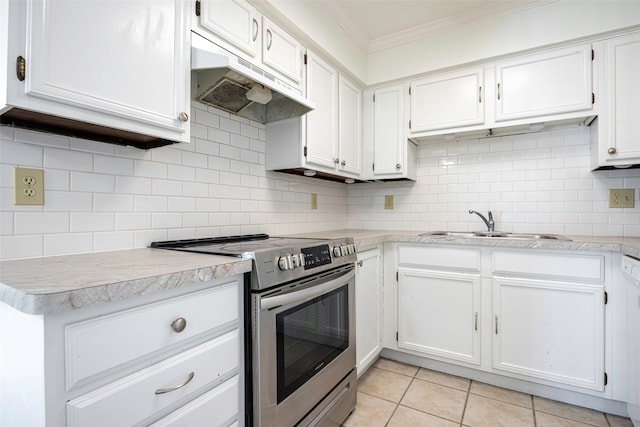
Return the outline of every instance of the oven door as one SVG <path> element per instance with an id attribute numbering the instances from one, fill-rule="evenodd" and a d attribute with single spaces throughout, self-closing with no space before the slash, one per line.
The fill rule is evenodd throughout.
<path id="1" fill-rule="evenodd" d="M 256 426 L 293 426 L 321 403 L 329 406 L 337 403 L 322 401 L 355 368 L 355 322 L 354 309 L 355 285 L 353 264 L 330 272 L 302 279 L 275 291 L 254 295 L 252 311 L 256 319 L 253 342 L 254 410 L 254 421 Z M 349 383 L 348 387 L 353 389 L 349 395 L 355 405 L 355 384 Z"/>

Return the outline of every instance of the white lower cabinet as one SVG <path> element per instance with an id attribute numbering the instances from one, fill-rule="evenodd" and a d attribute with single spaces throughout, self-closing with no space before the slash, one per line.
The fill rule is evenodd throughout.
<path id="1" fill-rule="evenodd" d="M 25 357 L 19 352 L 0 352 L 0 366 L 3 376 L 0 392 L 0 424 L 57 427 L 156 425 L 178 425 L 183 426 L 244 424 L 244 352 L 242 318 L 242 276 L 233 276 L 123 300 L 47 315 L 28 315 L 0 303 L 0 320 L 12 323 L 14 332 L 0 334 L 3 345 L 24 348 L 33 356 Z M 20 396 L 9 406 L 5 390 Z M 4 377 L 4 366 L 12 366 L 15 374 Z"/>
<path id="2" fill-rule="evenodd" d="M 554 281 L 545 281 L 498 277 L 493 279 L 493 303 L 494 307 L 493 336 L 493 368 L 521 375 L 599 391 L 604 391 L 604 311 L 604 285 L 593 285 Z"/>
<path id="3" fill-rule="evenodd" d="M 475 275 L 400 268 L 398 282 L 398 347 L 431 355 L 476 364 L 480 364 L 480 335 L 478 331 L 480 311 L 480 275 Z"/>
<path id="4" fill-rule="evenodd" d="M 385 304 L 385 321 L 395 323 L 397 336 L 393 342 L 385 333 L 385 345 L 397 351 L 474 370 L 515 380 L 525 381 L 608 399 L 621 397 L 607 382 L 609 378 L 624 378 L 624 366 L 613 366 L 612 342 L 616 335 L 611 329 L 613 317 L 607 306 L 608 294 L 616 288 L 611 272 L 611 254 L 585 251 L 563 251 L 419 244 L 398 244 L 395 252 L 397 273 L 396 280 L 395 306 Z M 392 276 L 385 274 L 386 281 Z"/>
<path id="5" fill-rule="evenodd" d="M 397 278 L 398 294 L 398 317 L 397 344 L 399 348 L 408 350 L 435 357 L 440 360 L 462 362 L 476 365 L 480 365 L 480 341 L 479 324 L 481 313 L 481 300 L 480 251 L 475 248 L 450 248 L 419 245 L 400 245 L 398 252 L 399 265 Z"/>
<path id="6" fill-rule="evenodd" d="M 355 306 L 356 312 L 356 364 L 358 376 L 362 375 L 371 364 L 376 360 L 382 349 L 383 307 L 383 289 L 381 251 L 378 246 L 358 253 L 357 257 L 355 283 L 356 302 Z"/>
<path id="7" fill-rule="evenodd" d="M 181 353 L 175 356 L 72 400 L 67 403 L 67 422 L 70 427 L 90 426 L 99 427 L 134 425 L 175 404 L 182 399 L 192 396 L 199 390 L 232 373 L 237 373 L 239 358 L 239 340 L 238 331 L 234 330 L 222 336 Z"/>

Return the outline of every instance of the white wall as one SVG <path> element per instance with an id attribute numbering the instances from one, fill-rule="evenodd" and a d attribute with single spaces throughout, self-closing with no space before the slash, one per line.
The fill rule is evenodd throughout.
<path id="1" fill-rule="evenodd" d="M 191 115 L 194 119 L 191 144 L 179 144 L 147 151 L 0 126 L 0 259 L 6 259 L 144 247 L 154 240 L 161 240 L 263 232 L 275 235 L 345 228 L 347 224 L 346 185 L 265 171 L 265 126 L 193 102 Z M 14 166 L 45 168 L 45 206 L 14 206 L 12 187 Z M 310 193 L 318 193 L 318 210 L 310 210 Z"/>
<path id="2" fill-rule="evenodd" d="M 482 230 L 486 227 L 477 216 L 468 214 L 469 208 L 485 213 L 491 209 L 496 221 L 496 230 L 522 232 L 553 233 L 571 235 L 587 235 L 640 236 L 640 169 L 590 172 L 590 128 L 569 128 L 555 131 L 496 138 L 433 142 L 418 147 L 418 182 L 359 184 L 349 187 L 349 226 L 375 229 L 427 231 L 444 230 L 471 231 Z M 608 189 L 636 188 L 636 207 L 632 209 L 613 209 L 608 207 Z M 384 210 L 384 195 L 394 195 L 395 209 Z"/>
<path id="3" fill-rule="evenodd" d="M 615 0 L 605 1 L 583 1 L 561 0 L 491 19 L 483 20 L 468 26 L 383 51 L 367 54 L 367 74 L 366 83 L 370 85 L 490 58 L 607 32 L 627 27 L 640 25 L 640 1 Z"/>

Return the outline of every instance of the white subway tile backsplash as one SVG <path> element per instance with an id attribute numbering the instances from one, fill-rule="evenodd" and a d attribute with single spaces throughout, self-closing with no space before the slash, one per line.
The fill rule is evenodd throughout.
<path id="1" fill-rule="evenodd" d="M 71 150 L 48 147 L 44 147 L 44 167 L 47 168 L 89 172 L 93 172 L 93 154 L 89 153 Z"/>
<path id="2" fill-rule="evenodd" d="M 94 196 L 94 211 L 99 212 L 129 212 L 133 211 L 134 203 L 134 195 L 116 194 L 108 194 L 96 193 Z"/>
<path id="3" fill-rule="evenodd" d="M 74 171 L 70 171 L 70 190 L 76 192 L 87 192 L 110 193 L 114 193 L 115 189 L 115 179 L 114 175 L 108 174 L 100 174 Z"/>
<path id="4" fill-rule="evenodd" d="M 10 235 L 14 235 L 14 214 L 11 212 L 0 212 L 0 236 Z"/>
<path id="5" fill-rule="evenodd" d="M 131 231 L 116 231 L 112 232 L 100 232 L 94 233 L 94 251 L 105 251 L 126 249 L 130 249 L 134 247 L 134 233 Z"/>
<path id="6" fill-rule="evenodd" d="M 93 233 L 67 233 L 63 234 L 50 234 L 44 235 L 44 255 L 48 256 L 89 252 L 93 251 Z"/>
<path id="7" fill-rule="evenodd" d="M 115 230 L 128 230 L 151 229 L 151 213 L 115 213 Z"/>
<path id="8" fill-rule="evenodd" d="M 69 213 L 64 213 L 56 212 L 52 213 L 48 212 L 16 212 L 14 218 L 14 229 L 16 235 L 41 234 L 60 233 L 69 232 Z"/>
<path id="9" fill-rule="evenodd" d="M 182 192 L 182 183 L 179 181 L 168 180 L 158 179 L 152 179 L 152 195 L 180 196 Z"/>
<path id="10" fill-rule="evenodd" d="M 45 191 L 45 204 L 42 210 L 49 212 L 67 212 L 71 211 L 80 212 L 87 212 L 92 210 L 93 206 L 93 198 L 91 193 L 60 191 Z"/>
<path id="11" fill-rule="evenodd" d="M 434 142 L 418 147 L 417 181 L 346 185 L 265 171 L 265 126 L 193 101 L 191 142 L 146 151 L 0 126 L 0 260 L 66 253 L 145 247 L 154 240 L 259 232 L 286 234 L 351 227 L 390 230 L 481 229 L 483 224 L 466 212 L 470 209 L 494 212 L 499 230 L 640 236 L 640 170 L 589 171 L 590 129 L 578 128 L 501 138 Z M 45 168 L 45 206 L 13 206 L 11 182 L 14 165 Z M 609 209 L 607 201 L 609 188 L 636 188 L 637 208 L 621 210 Z M 394 211 L 384 210 L 384 196 L 390 193 L 396 197 Z M 310 210 L 309 193 L 319 194 L 319 210 Z"/>
<path id="12" fill-rule="evenodd" d="M 14 140 L 17 142 L 24 142 L 24 143 L 40 145 L 51 147 L 69 148 L 70 142 L 68 137 L 58 135 L 50 133 L 45 133 L 15 128 Z"/>
<path id="13" fill-rule="evenodd" d="M 93 172 L 106 174 L 132 176 L 134 172 L 134 160 L 126 158 L 96 154 L 93 156 L 94 160 L 94 165 Z"/>
<path id="14" fill-rule="evenodd" d="M 5 164 L 9 165 L 25 167 L 43 167 L 43 147 L 37 145 L 27 144 L 4 140 L 0 140 L 0 161 Z"/>
<path id="15" fill-rule="evenodd" d="M 115 221 L 114 218 L 114 213 L 99 213 L 95 212 L 79 213 L 72 212 L 70 215 L 70 231 L 73 233 L 99 231 L 110 231 L 114 230 Z"/>
<path id="16" fill-rule="evenodd" d="M 36 235 L 25 235 L 3 236 L 0 240 L 0 260 L 36 257 L 43 256 L 43 235 L 38 234 Z"/>
<path id="17" fill-rule="evenodd" d="M 115 176 L 115 192 L 119 194 L 136 194 L 138 195 L 151 194 L 152 182 L 151 178 L 146 178 L 123 176 Z"/>

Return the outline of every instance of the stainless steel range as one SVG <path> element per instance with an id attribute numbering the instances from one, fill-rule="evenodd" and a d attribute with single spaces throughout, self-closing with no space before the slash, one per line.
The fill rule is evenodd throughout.
<path id="1" fill-rule="evenodd" d="M 352 238 L 330 239 L 315 239 L 276 237 L 259 234 L 208 239 L 183 240 L 152 243 L 152 247 L 246 258 L 253 260 L 253 269 L 246 299 L 245 313 L 249 313 L 246 326 L 247 363 L 253 369 L 246 375 L 247 390 L 251 390 L 247 397 L 247 425 L 270 426 L 340 425 L 356 406 L 355 344 L 355 293 L 354 264 L 356 260 L 356 248 Z"/>

